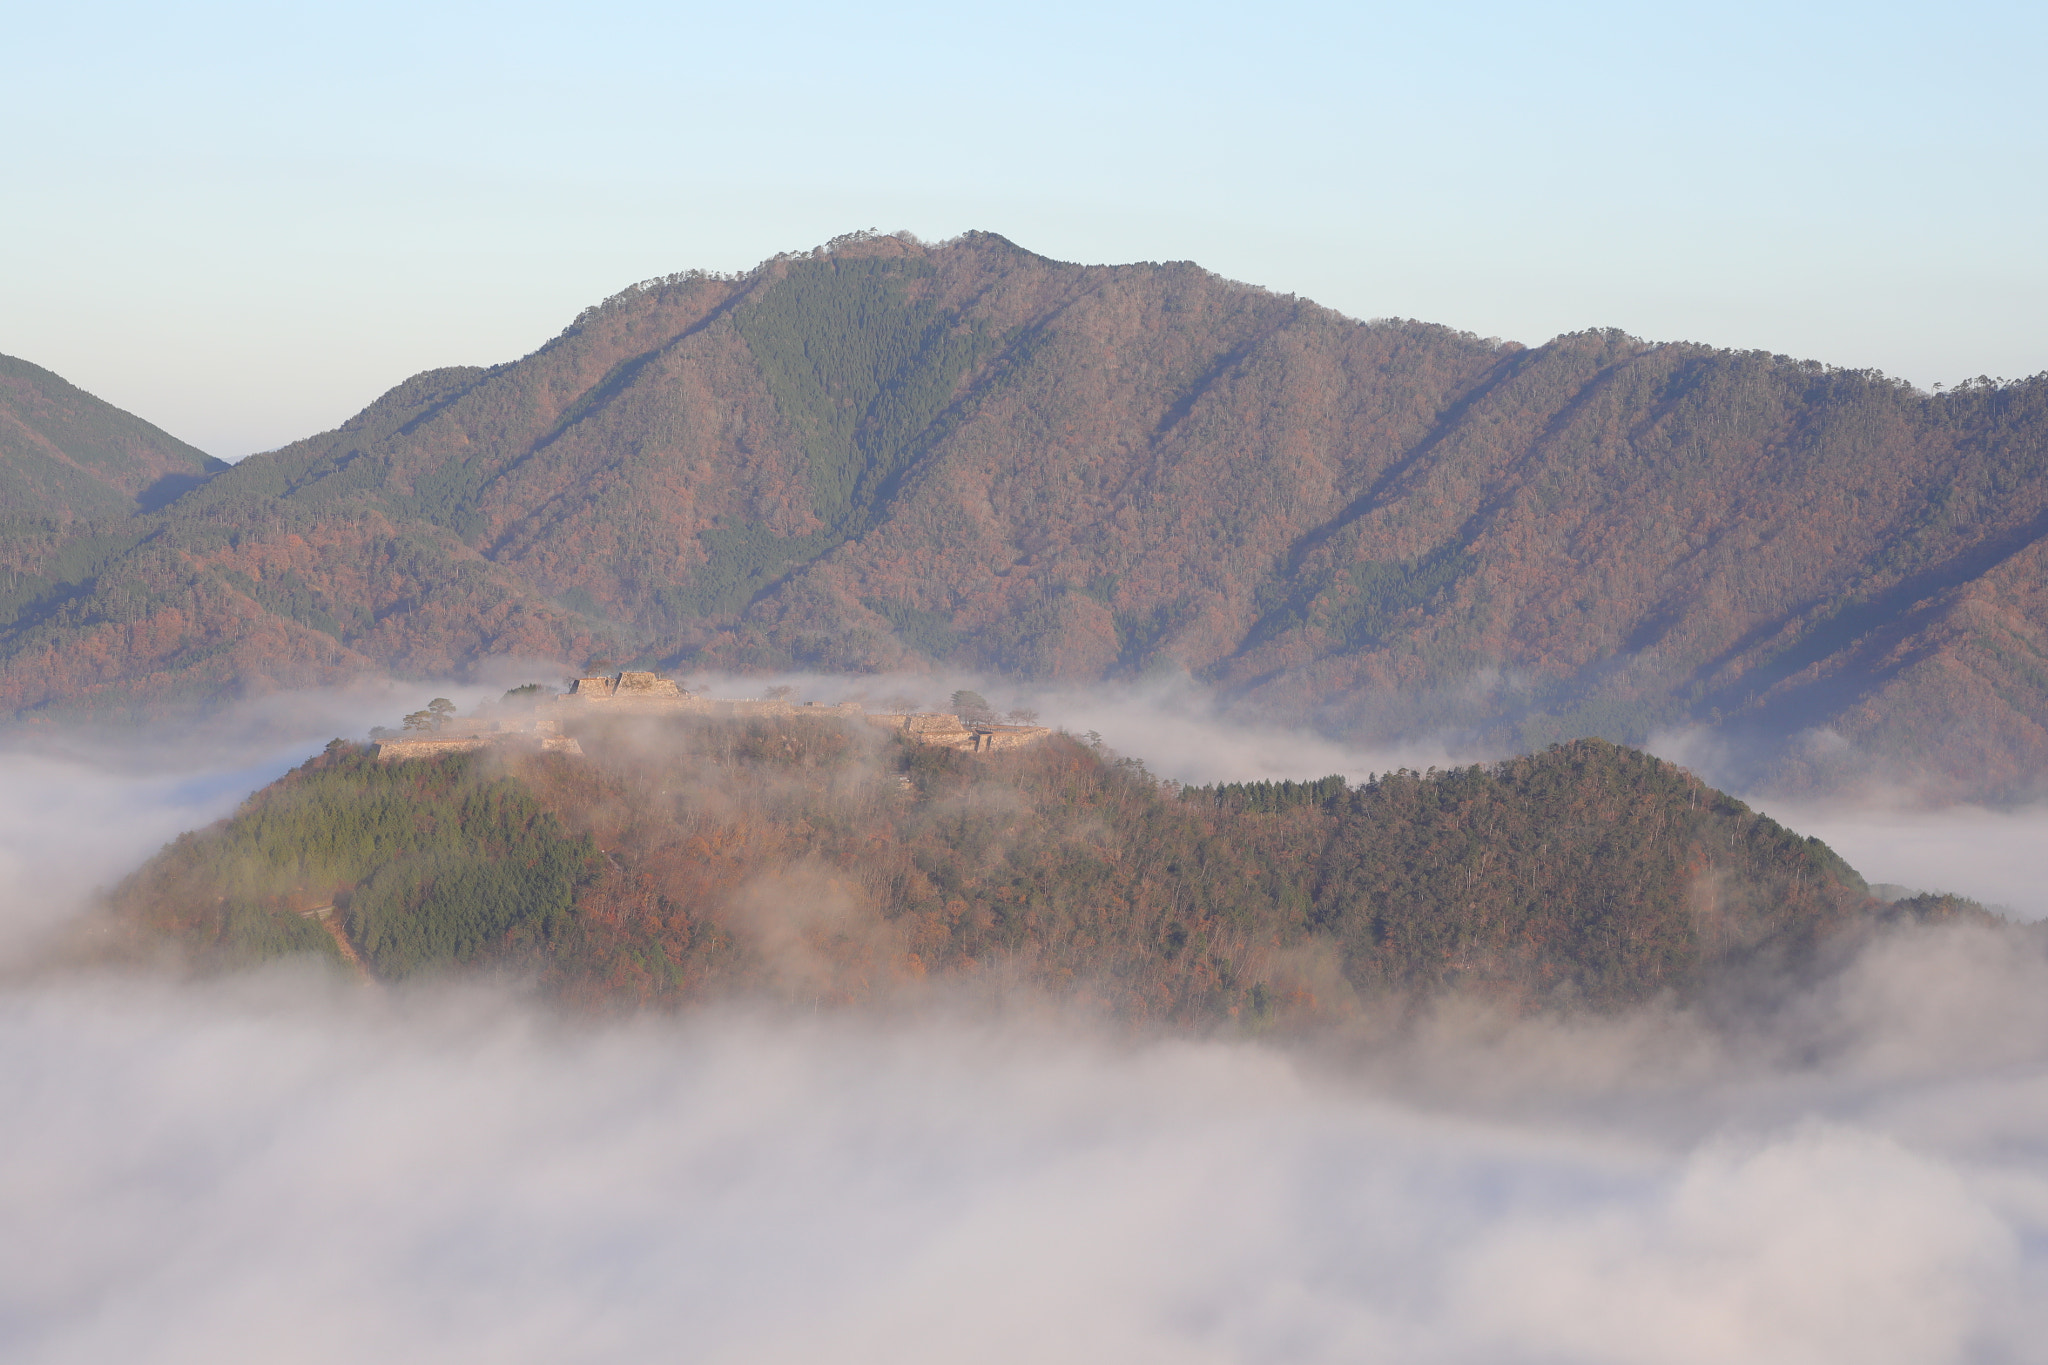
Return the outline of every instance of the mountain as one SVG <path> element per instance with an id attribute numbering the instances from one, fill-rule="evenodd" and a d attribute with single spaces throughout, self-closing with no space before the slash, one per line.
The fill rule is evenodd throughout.
<path id="1" fill-rule="evenodd" d="M 1051 261 L 982 232 L 940 246 L 863 234 L 732 277 L 691 274 L 650 281 L 585 312 L 560 337 L 517 363 L 417 375 L 339 429 L 245 461 L 151 516 L 147 540 L 88 556 L 52 540 L 12 552 L 52 586 L 0 633 L 0 703 L 24 716 L 80 709 L 144 711 L 248 688 L 327 682 L 370 668 L 444 676 L 496 655 L 743 670 L 953 668 L 1077 682 L 1188 673 L 1246 712 L 1370 740 L 1434 729 L 1498 752 L 1588 733 L 1638 743 L 1656 731 L 1698 727 L 1745 779 L 1798 787 L 1883 775 L 1983 799 L 2025 796 L 2048 776 L 2048 376 L 1927 395 L 1873 373 L 1595 330 L 1524 348 L 1405 320 L 1360 322 L 1179 263 L 1089 267 Z M 70 577 L 37 568 L 70 552 Z"/>
<path id="2" fill-rule="evenodd" d="M 0 355 L 0 505 L 8 518 L 44 518 L 66 523 L 75 519 L 122 517 L 163 506 L 228 466 L 146 422 L 75 387 L 57 375 L 20 359 Z"/>
<path id="3" fill-rule="evenodd" d="M 1661 760 L 1590 738 L 1496 765 L 1375 779 L 1172 789 L 1132 762 L 1065 737 L 989 758 L 926 745 L 852 721 L 798 718 L 570 722 L 588 757 L 498 751 L 389 763 L 339 741 L 210 829 L 183 836 L 113 894 L 115 941 L 130 953 L 170 940 L 202 964 L 233 966 L 299 951 L 344 957 L 385 981 L 484 969 L 529 976 L 558 998 L 594 1007 L 702 1001 L 737 992 L 852 1004 L 930 982 L 991 985 L 1077 999 L 1123 1018 L 1178 1023 L 1344 1020 L 1377 1003 L 1456 986 L 1512 1002 L 1627 1006 L 1666 991 L 1688 996 L 1749 964 L 1795 969 L 1835 936 L 1919 910 L 1883 907 L 1838 857 Z"/>

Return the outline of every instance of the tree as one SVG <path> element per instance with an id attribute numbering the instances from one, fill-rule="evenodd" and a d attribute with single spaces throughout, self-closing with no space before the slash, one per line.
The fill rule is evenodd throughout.
<path id="1" fill-rule="evenodd" d="M 988 722 L 993 720 L 994 714 L 989 702 L 979 692 L 964 689 L 953 692 L 951 699 L 951 704 L 955 713 L 964 721 Z"/>
<path id="2" fill-rule="evenodd" d="M 420 731 L 437 731 L 442 729 L 458 708 L 447 698 L 437 697 L 430 701 L 425 709 L 406 715 L 402 722 L 404 729 Z"/>

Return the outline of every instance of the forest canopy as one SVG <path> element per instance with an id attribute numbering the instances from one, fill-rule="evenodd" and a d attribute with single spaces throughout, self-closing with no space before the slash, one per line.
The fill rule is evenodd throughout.
<path id="1" fill-rule="evenodd" d="M 115 894 L 116 914 L 138 938 L 170 936 L 200 958 L 228 966 L 292 952 L 352 953 L 370 974 L 389 980 L 487 967 L 530 975 L 559 998 L 593 1008 L 684 1003 L 755 991 L 844 1004 L 941 981 L 994 983 L 1073 998 L 1123 1018 L 1184 1024 L 1341 1018 L 1373 1002 L 1455 987 L 1513 1000 L 1613 1007 L 1696 986 L 1739 961 L 1796 961 L 1828 935 L 1916 910 L 1884 907 L 1839 857 L 1654 756 L 1590 738 L 1501 763 L 1373 778 L 1175 787 L 1102 747 L 1065 738 L 988 758 L 918 744 L 859 724 L 800 717 L 586 722 L 577 730 L 588 757 L 487 751 L 385 764 L 342 742 L 253 797 L 227 822 L 180 838 Z"/>

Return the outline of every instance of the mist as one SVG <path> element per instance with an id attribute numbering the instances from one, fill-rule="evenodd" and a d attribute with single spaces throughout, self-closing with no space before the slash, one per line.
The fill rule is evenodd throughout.
<path id="1" fill-rule="evenodd" d="M 1914 889 L 1952 891 L 1988 904 L 2017 919 L 2048 919 L 2048 806 L 2036 805 L 1999 809 L 1966 804 L 1930 806 L 1880 798 L 1826 802 L 1763 799 L 1753 802 L 1782 823 L 1826 842 L 1875 884 L 1894 884 Z"/>
<path id="2" fill-rule="evenodd" d="M 1137 758 L 1159 777 L 1191 784 L 1318 777 L 1339 773 L 1354 781 L 1402 767 L 1420 770 L 1476 761 L 1451 735 L 1423 734 L 1385 745 L 1351 744 L 1303 726 L 1266 723 L 1231 714 L 1217 695 L 1185 674 L 1171 674 L 1134 683 L 1095 683 L 1084 687 L 953 673 L 838 676 L 793 673 L 765 677 L 706 674 L 692 675 L 690 684 L 715 696 L 754 697 L 771 687 L 787 687 L 795 698 L 829 703 L 855 700 L 873 709 L 949 710 L 952 693 L 962 688 L 983 694 L 999 717 L 1021 708 L 1038 722 L 1084 737 L 1092 732 L 1121 754 Z"/>
<path id="3" fill-rule="evenodd" d="M 985 1009 L 957 999 L 854 1014 L 758 1005 L 600 1022 L 566 1016 L 508 985 L 367 988 L 307 963 L 205 981 L 91 970 L 0 975 L 0 1218 L 0 1343 L 10 1360 L 573 1362 L 995 1361 L 1878 1362 L 2032 1360 L 2048 1315 L 2048 959 L 2030 932 L 1953 926 L 1882 935 L 1816 985 L 1693 1012 L 1664 1003 L 1616 1018 L 1514 1018 L 1456 999 L 1391 1028 L 1310 1044 L 1133 1036 L 1043 1011 Z M 0 755 L 0 958 L 38 940 L 177 830 L 215 818 L 285 764 L 447 689 L 406 688 L 389 697 L 276 699 L 247 742 L 125 751 L 85 742 Z M 1189 781 L 1383 770 L 1404 760 L 1297 734 L 1235 730 L 1190 703 L 1145 717 L 1146 697 L 1011 698 Z"/>
<path id="4" fill-rule="evenodd" d="M 360 738 L 375 724 L 390 724 L 434 695 L 447 695 L 467 708 L 503 692 L 495 677 L 491 681 L 427 685 L 368 677 L 345 687 L 281 692 L 242 701 L 191 723 L 147 728 L 75 726 L 67 729 L 18 732 L 0 743 L 0 966 L 22 957 L 74 917 L 92 892 L 119 880 L 177 834 L 228 815 L 249 794 L 316 752 L 332 737 Z"/>
<path id="5" fill-rule="evenodd" d="M 289 968 L 198 989 L 136 978 L 50 982 L 0 995 L 0 1073 L 16 1102 L 0 1132 L 9 1237 L 0 1243 L 0 1336 L 15 1361 L 303 1361 L 1041 1361 L 1048 1358 L 1159 1361 L 1995 1361 L 2028 1359 L 2048 1322 L 2048 1179 L 2044 1179 L 2043 971 L 1953 933 L 1863 965 L 1797 1029 L 1826 1059 L 1802 1065 L 1667 1016 L 1568 1027 L 1449 1017 L 1366 1058 L 1318 1057 L 1250 1043 L 1117 1041 L 1038 1022 L 725 1014 L 577 1026 L 513 998 L 463 989 L 381 995 Z M 1932 999 L 1897 1013 L 1902 974 Z"/>
<path id="6" fill-rule="evenodd" d="M 1473 750 L 1468 733 L 1417 734 L 1392 744 L 1352 744 L 1306 727 L 1261 723 L 1231 714 L 1214 693 L 1185 675 L 1077 688 L 961 674 L 848 677 L 789 674 L 766 679 L 712 674 L 692 679 L 718 696 L 757 696 L 768 686 L 785 686 L 800 698 L 942 708 L 957 687 L 982 691 L 998 713 L 1025 707 L 1042 722 L 1082 736 L 1094 731 L 1118 752 L 1139 758 L 1161 778 L 1187 783 L 1318 778 L 1335 772 L 1356 783 L 1395 769 L 1447 768 L 1507 755 Z M 1730 784 L 1743 768 L 1696 734 L 1661 734 L 1648 746 L 1803 834 L 1820 837 L 1874 883 L 1965 895 L 2020 920 L 2048 917 L 2048 805 L 2002 808 L 1930 802 L 1908 783 L 1862 784 L 1829 796 L 1790 796 Z"/>

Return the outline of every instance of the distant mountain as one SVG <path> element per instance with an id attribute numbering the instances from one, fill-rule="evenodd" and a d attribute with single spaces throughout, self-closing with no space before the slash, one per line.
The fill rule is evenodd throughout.
<path id="1" fill-rule="evenodd" d="M 1893 919 L 1987 915 L 1968 903 L 1884 906 L 1838 857 L 1659 760 L 1591 738 L 1488 768 L 1390 776 L 1352 789 L 1341 779 L 1172 791 L 1134 764 L 1066 738 L 986 759 L 877 734 L 858 723 L 798 717 L 749 721 L 571 721 L 589 757 L 457 755 L 389 765 L 343 743 L 253 797 L 231 821 L 181 838 L 113 894 L 117 932 L 99 940 L 131 953 L 170 939 L 202 963 L 235 966 L 293 952 L 331 955 L 387 980 L 483 969 L 528 973 L 561 998 L 592 1007 L 690 1003 L 737 992 L 779 994 L 809 1005 L 858 1003 L 934 980 L 1075 997 L 1123 1018 L 1194 1025 L 1340 1022 L 1389 999 L 1459 985 L 1501 1001 L 1622 1007 L 1668 991 L 1683 997 L 1748 964 L 1797 969 L 1828 938 Z"/>
<path id="2" fill-rule="evenodd" d="M 2017 796 L 2048 775 L 2048 376 L 1927 396 L 1877 374 L 1592 331 L 1527 349 L 1402 320 L 1361 323 L 1179 263 L 1096 267 L 1051 262 L 986 233 L 939 246 L 861 235 L 733 277 L 686 275 L 645 283 L 587 311 L 556 340 L 515 364 L 417 375 L 337 430 L 244 462 L 149 518 L 149 539 L 87 554 L 55 541 L 14 551 L 24 571 L 73 557 L 0 636 L 0 704 L 21 710 L 154 707 L 246 687 L 323 682 L 371 667 L 429 676 L 497 654 L 732 669 L 953 667 L 1080 681 L 1188 672 L 1244 710 L 1370 739 L 1430 728 L 1500 751 L 1584 733 L 1637 742 L 1664 727 L 1699 726 L 1781 784 L 1922 773 L 1955 794 Z"/>
<path id="3" fill-rule="evenodd" d="M 22 360 L 0 354 L 0 507 L 6 516 L 70 520 L 125 516 L 165 505 L 228 466 L 154 426 L 83 391 L 53 373 Z"/>

